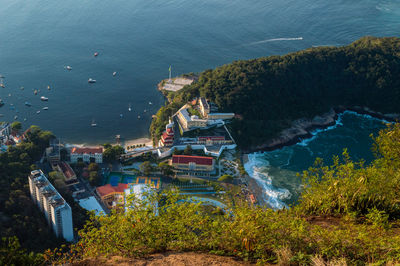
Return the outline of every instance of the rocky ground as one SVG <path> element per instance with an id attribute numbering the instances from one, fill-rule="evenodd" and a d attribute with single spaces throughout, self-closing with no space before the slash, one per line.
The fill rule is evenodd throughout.
<path id="1" fill-rule="evenodd" d="M 104 258 L 100 258 L 88 259 L 72 264 L 75 265 L 85 266 L 106 265 L 127 265 L 150 266 L 160 265 L 177 266 L 197 266 L 220 265 L 218 266 L 253 265 L 247 262 L 239 261 L 232 257 L 227 257 L 208 254 L 204 253 L 199 253 L 191 252 L 179 253 L 170 252 L 166 253 L 149 255 L 147 258 L 135 259 L 130 259 L 118 257 Z"/>

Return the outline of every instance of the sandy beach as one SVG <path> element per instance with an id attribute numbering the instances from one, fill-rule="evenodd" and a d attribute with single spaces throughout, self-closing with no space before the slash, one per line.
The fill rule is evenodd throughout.
<path id="1" fill-rule="evenodd" d="M 137 138 L 139 139 L 135 139 L 129 140 L 121 141 L 121 145 L 126 149 L 127 149 L 127 147 L 135 145 L 145 144 L 145 146 L 149 146 L 152 147 L 153 145 L 152 139 L 148 138 Z"/>

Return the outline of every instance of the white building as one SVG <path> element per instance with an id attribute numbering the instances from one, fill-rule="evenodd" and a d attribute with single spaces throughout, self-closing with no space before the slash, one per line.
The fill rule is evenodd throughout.
<path id="1" fill-rule="evenodd" d="M 0 122 L 0 146 L 4 144 L 8 139 L 11 133 L 11 127 L 9 123 L 5 122 Z"/>
<path id="2" fill-rule="evenodd" d="M 91 160 L 97 163 L 102 163 L 103 161 L 103 149 L 102 147 L 94 148 L 85 148 L 73 147 L 70 154 L 70 159 L 71 163 L 76 163 L 80 159 L 84 160 L 82 161 L 90 164 Z"/>
<path id="3" fill-rule="evenodd" d="M 62 197 L 58 192 L 48 180 L 41 170 L 34 170 L 28 177 L 31 196 L 33 200 L 39 207 L 42 212 L 44 212 L 46 218 L 49 224 L 57 236 L 58 237 L 62 237 L 68 241 L 73 241 L 74 237 L 72 215 L 72 211 L 69 205 Z"/>

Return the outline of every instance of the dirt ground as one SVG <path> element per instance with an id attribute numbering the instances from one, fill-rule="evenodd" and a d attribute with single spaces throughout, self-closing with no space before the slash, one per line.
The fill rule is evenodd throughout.
<path id="1" fill-rule="evenodd" d="M 149 257 L 141 259 L 129 259 L 118 257 L 114 257 L 107 259 L 102 258 L 94 259 L 88 259 L 72 265 L 84 266 L 107 265 L 120 265 L 124 266 L 128 265 L 149 266 L 163 265 L 172 266 L 206 266 L 210 265 L 217 266 L 254 265 L 246 262 L 239 261 L 232 257 L 227 257 L 208 254 L 202 253 L 188 252 L 184 253 L 177 253 L 169 252 L 171 253 L 155 254 L 149 256 Z"/>

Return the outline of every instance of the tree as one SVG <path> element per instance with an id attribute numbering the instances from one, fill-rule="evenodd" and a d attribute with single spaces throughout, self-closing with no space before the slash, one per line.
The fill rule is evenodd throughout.
<path id="1" fill-rule="evenodd" d="M 169 176 L 173 175 L 174 171 L 173 173 L 173 166 L 170 165 L 166 162 L 160 162 L 158 166 L 163 175 Z"/>
<path id="2" fill-rule="evenodd" d="M 148 161 L 146 161 L 142 163 L 139 168 L 140 168 L 140 171 L 145 175 L 149 175 L 153 169 L 153 168 L 150 162 Z"/>
<path id="3" fill-rule="evenodd" d="M 88 167 L 88 170 L 92 172 L 93 171 L 98 171 L 99 169 L 99 167 L 97 163 L 90 163 Z"/>
<path id="4" fill-rule="evenodd" d="M 233 176 L 226 174 L 224 175 L 222 175 L 218 180 L 218 181 L 227 183 L 231 183 L 233 180 Z"/>
<path id="5" fill-rule="evenodd" d="M 186 155 L 192 155 L 193 151 L 191 145 L 187 145 L 186 148 L 185 148 L 183 153 Z"/>
<path id="6" fill-rule="evenodd" d="M 16 121 L 12 123 L 11 126 L 12 131 L 17 132 L 15 133 L 19 133 L 22 128 L 22 126 L 21 122 L 17 121 Z"/>
<path id="7" fill-rule="evenodd" d="M 107 147 L 103 153 L 103 157 L 106 162 L 112 162 L 119 159 L 120 155 L 124 154 L 125 152 L 124 148 L 123 147 L 119 145 L 114 145 L 116 146 L 107 146 Z"/>
<path id="8" fill-rule="evenodd" d="M 91 171 L 89 174 L 89 181 L 91 185 L 96 186 L 98 184 L 99 180 L 99 175 L 97 171 Z"/>

